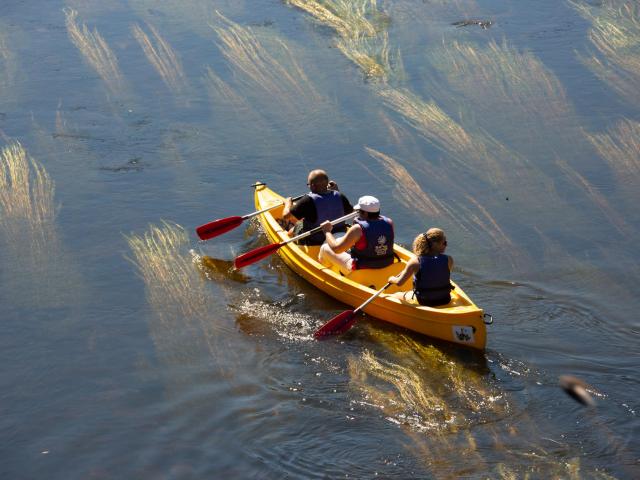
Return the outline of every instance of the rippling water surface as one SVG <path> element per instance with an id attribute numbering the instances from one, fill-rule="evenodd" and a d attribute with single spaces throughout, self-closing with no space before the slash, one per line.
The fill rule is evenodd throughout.
<path id="1" fill-rule="evenodd" d="M 412 0 L 168 1 L 3 1 L 0 19 L 0 361 L 0 477 L 13 479 L 66 478 L 639 478 L 640 325 L 638 321 L 640 128 L 640 9 L 630 0 L 521 2 Z M 345 307 L 292 274 L 276 256 L 238 272 L 231 269 L 234 256 L 266 242 L 256 221 L 203 244 L 198 242 L 193 228 L 214 219 L 253 211 L 251 183 L 260 179 L 282 194 L 304 193 L 307 171 L 324 167 L 353 202 L 362 194 L 375 194 L 395 223 L 398 240 L 408 246 L 416 233 L 436 224 L 446 230 L 457 266 L 453 277 L 482 308 L 494 315 L 486 352 L 472 352 L 366 318 L 342 338 L 320 343 L 313 340 L 314 330 Z M 559 375 L 573 374 L 591 385 L 596 408 L 583 408 L 558 387 Z"/>

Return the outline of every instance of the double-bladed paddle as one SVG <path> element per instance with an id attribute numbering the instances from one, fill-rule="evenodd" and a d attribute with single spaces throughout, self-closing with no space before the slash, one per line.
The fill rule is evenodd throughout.
<path id="1" fill-rule="evenodd" d="M 327 336 L 337 334 L 342 334 L 351 328 L 355 323 L 357 319 L 357 315 L 360 311 L 381 294 L 391 285 L 391 282 L 387 283 L 361 305 L 354 310 L 347 310 L 336 316 L 316 331 L 314 335 L 317 339 L 321 339 Z"/>
<path id="2" fill-rule="evenodd" d="M 234 262 L 235 268 L 238 269 L 249 265 L 263 259 L 276 252 L 278 249 L 287 244 L 309 236 L 321 230 L 323 226 L 319 226 L 315 228 L 285 241 L 264 246 L 250 251 L 237 257 Z M 349 220 L 358 215 L 358 212 L 356 211 L 334 220 L 330 222 L 333 225 Z"/>
<path id="3" fill-rule="evenodd" d="M 200 226 L 196 228 L 196 233 L 201 240 L 207 240 L 223 234 L 241 225 L 244 220 L 254 217 L 283 205 L 283 201 L 258 211 L 242 216 L 233 216 L 216 220 Z M 294 201 L 298 200 L 304 196 L 303 194 L 292 199 Z"/>

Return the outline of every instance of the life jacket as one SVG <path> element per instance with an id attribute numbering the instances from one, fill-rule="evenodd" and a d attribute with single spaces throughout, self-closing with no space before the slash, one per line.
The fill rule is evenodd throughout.
<path id="1" fill-rule="evenodd" d="M 315 222 L 311 222 L 305 218 L 303 220 L 302 233 L 317 227 L 326 220 L 330 221 L 336 219 L 345 215 L 342 196 L 339 192 L 331 190 L 321 194 L 311 192 L 307 194 L 313 201 L 316 208 L 317 218 Z M 304 239 L 300 243 L 308 245 L 321 245 L 325 240 L 325 233 L 321 231 L 315 233 Z M 332 232 L 342 232 L 346 231 L 346 224 L 343 222 L 333 226 Z"/>
<path id="2" fill-rule="evenodd" d="M 423 305 L 434 306 L 447 304 L 451 301 L 450 292 L 453 288 L 450 282 L 449 257 L 443 253 L 438 255 L 423 255 L 418 257 L 419 263 L 419 270 L 414 276 L 413 280 L 414 284 L 414 293 L 419 304 Z"/>
<path id="3" fill-rule="evenodd" d="M 394 263 L 394 254 L 393 250 L 394 242 L 394 234 L 393 225 L 390 219 L 381 215 L 378 219 L 370 221 L 355 218 L 355 223 L 359 224 L 362 229 L 362 236 L 349 251 L 354 261 L 354 269 L 377 268 L 383 268 Z"/>

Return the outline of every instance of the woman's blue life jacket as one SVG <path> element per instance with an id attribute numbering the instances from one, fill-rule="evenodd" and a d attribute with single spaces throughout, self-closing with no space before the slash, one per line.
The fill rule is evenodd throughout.
<path id="1" fill-rule="evenodd" d="M 315 222 L 311 222 L 304 218 L 301 232 L 305 232 L 317 227 L 326 220 L 334 220 L 345 215 L 343 200 L 340 192 L 331 190 L 321 194 L 311 192 L 307 194 L 313 201 L 316 208 L 317 218 Z M 319 231 L 302 240 L 301 243 L 308 245 L 321 245 L 325 240 L 325 235 L 323 231 Z M 346 224 L 343 222 L 333 226 L 332 232 L 342 232 L 346 231 Z"/>
<path id="2" fill-rule="evenodd" d="M 437 255 L 423 255 L 418 257 L 419 265 L 419 271 L 413 276 L 414 292 L 419 304 L 423 305 L 434 306 L 447 304 L 451 301 L 450 292 L 453 288 L 450 282 L 449 257 L 445 254 Z"/>
<path id="3" fill-rule="evenodd" d="M 355 269 L 377 268 L 383 268 L 394 263 L 394 233 L 393 226 L 390 219 L 381 215 L 378 219 L 369 221 L 357 218 L 353 221 L 360 225 L 363 233 L 361 238 L 356 243 L 348 252 L 355 261 L 354 266 Z"/>

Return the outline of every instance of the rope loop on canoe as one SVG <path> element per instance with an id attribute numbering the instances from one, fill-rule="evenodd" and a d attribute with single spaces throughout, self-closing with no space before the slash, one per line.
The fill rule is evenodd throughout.
<path id="1" fill-rule="evenodd" d="M 484 313 L 483 316 L 483 320 L 485 324 L 485 325 L 489 325 L 493 324 L 493 319 L 492 315 L 488 313 Z M 488 317 L 488 321 L 487 319 Z"/>
<path id="2" fill-rule="evenodd" d="M 253 188 L 255 188 L 254 189 L 261 186 L 267 186 L 267 184 L 263 182 L 259 182 L 259 181 L 252 184 L 249 186 Z"/>

